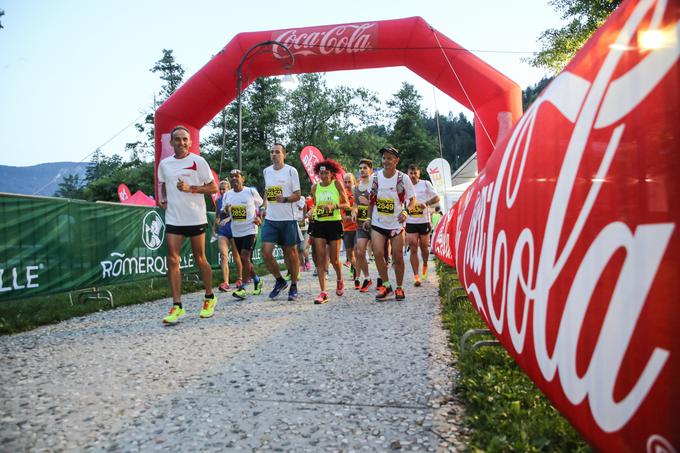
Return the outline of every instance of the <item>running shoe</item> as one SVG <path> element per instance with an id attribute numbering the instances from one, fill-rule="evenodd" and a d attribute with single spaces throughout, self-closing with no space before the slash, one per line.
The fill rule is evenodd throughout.
<path id="1" fill-rule="evenodd" d="M 344 266 L 349 268 L 350 266 L 351 268 L 351 263 L 350 261 L 346 261 L 344 264 Z"/>
<path id="2" fill-rule="evenodd" d="M 230 287 L 229 283 L 225 282 L 222 282 L 218 287 L 219 291 L 223 292 L 227 292 L 230 288 Z"/>
<path id="3" fill-rule="evenodd" d="M 288 294 L 288 301 L 296 301 L 297 299 L 298 294 L 297 285 L 295 284 L 291 284 Z"/>
<path id="4" fill-rule="evenodd" d="M 344 294 L 344 284 L 342 280 L 338 280 L 336 283 L 337 287 L 336 288 L 336 295 L 341 296 Z"/>
<path id="5" fill-rule="evenodd" d="M 252 292 L 253 295 L 260 295 L 262 291 L 263 284 L 263 280 L 260 278 L 258 282 L 255 286 L 254 290 Z"/>
<path id="6" fill-rule="evenodd" d="M 313 276 L 316 276 L 314 277 L 318 276 L 318 271 L 316 268 L 313 272 Z"/>
<path id="7" fill-rule="evenodd" d="M 420 287 L 421 285 L 421 283 L 418 275 L 415 275 L 414 278 L 414 286 L 416 287 Z"/>
<path id="8" fill-rule="evenodd" d="M 402 287 L 397 287 L 395 290 L 395 298 L 397 301 L 404 300 L 405 298 L 405 293 Z"/>
<path id="9" fill-rule="evenodd" d="M 368 292 L 369 289 L 372 284 L 372 281 L 369 279 L 364 279 L 364 281 L 361 287 L 360 292 L 364 293 Z"/>
<path id="10" fill-rule="evenodd" d="M 240 287 L 232 293 L 233 296 L 241 300 L 245 299 L 247 295 L 247 291 L 242 287 Z"/>
<path id="11" fill-rule="evenodd" d="M 169 325 L 173 325 L 177 323 L 180 317 L 184 316 L 186 312 L 185 310 L 177 305 L 173 305 L 169 313 L 163 320 L 163 324 Z"/>
<path id="12" fill-rule="evenodd" d="M 199 315 L 200 318 L 211 318 L 214 314 L 214 310 L 217 300 L 216 296 L 213 293 L 212 297 L 205 297 L 203 307 Z"/>
<path id="13" fill-rule="evenodd" d="M 285 290 L 288 286 L 288 282 L 284 279 L 279 279 L 281 280 L 277 280 L 273 289 L 270 293 L 269 296 L 270 299 L 273 299 L 277 297 L 281 291 Z"/>
<path id="14" fill-rule="evenodd" d="M 350 269 L 350 278 L 351 280 L 355 280 L 356 278 L 355 279 L 356 274 L 356 270 L 355 270 L 354 266 L 351 266 Z"/>
<path id="15" fill-rule="evenodd" d="M 377 289 L 383 286 L 383 281 L 379 276 L 377 279 L 377 287 L 376 287 Z"/>
<path id="16" fill-rule="evenodd" d="M 305 263 L 305 267 L 304 267 L 306 271 L 311 271 L 311 262 L 308 261 Z"/>
<path id="17" fill-rule="evenodd" d="M 354 286 L 355 290 L 359 290 L 361 287 L 361 283 L 359 279 L 354 279 Z"/>
<path id="18" fill-rule="evenodd" d="M 378 288 L 378 293 L 375 298 L 376 301 L 382 301 L 386 300 L 393 295 L 393 291 L 391 287 L 392 286 L 382 286 Z"/>
<path id="19" fill-rule="evenodd" d="M 290 273 L 288 273 L 282 278 L 287 281 L 291 281 L 291 277 L 292 278 Z"/>
<path id="20" fill-rule="evenodd" d="M 428 274 L 428 267 L 427 265 L 423 265 L 422 268 L 422 280 L 425 281 L 427 280 Z"/>
<path id="21" fill-rule="evenodd" d="M 314 304 L 323 304 L 329 302 L 328 295 L 326 292 L 321 292 L 317 298 L 315 299 L 314 300 Z"/>

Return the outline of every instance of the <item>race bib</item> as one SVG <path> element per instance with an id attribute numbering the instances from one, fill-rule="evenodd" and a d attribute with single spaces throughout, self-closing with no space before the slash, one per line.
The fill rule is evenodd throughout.
<path id="1" fill-rule="evenodd" d="M 237 222 L 245 222 L 247 214 L 246 213 L 246 206 L 244 205 L 232 205 L 231 208 L 231 215 L 233 220 Z"/>
<path id="2" fill-rule="evenodd" d="M 381 215 L 389 216 L 394 214 L 395 203 L 393 198 L 378 198 L 376 205 L 378 213 Z"/>
<path id="3" fill-rule="evenodd" d="M 322 206 L 318 206 L 316 209 L 316 217 L 320 219 L 321 218 L 333 217 L 333 210 L 329 211 L 322 208 Z"/>
<path id="4" fill-rule="evenodd" d="M 423 217 L 424 215 L 424 210 L 420 205 L 416 205 L 413 209 L 409 211 L 409 215 L 412 217 Z"/>
<path id="5" fill-rule="evenodd" d="M 276 197 L 280 195 L 283 195 L 283 191 L 281 186 L 271 186 L 266 189 L 266 197 L 269 202 L 276 202 Z"/>
<path id="6" fill-rule="evenodd" d="M 364 221 L 368 220 L 368 206 L 363 206 L 359 205 L 358 208 L 358 221 Z"/>

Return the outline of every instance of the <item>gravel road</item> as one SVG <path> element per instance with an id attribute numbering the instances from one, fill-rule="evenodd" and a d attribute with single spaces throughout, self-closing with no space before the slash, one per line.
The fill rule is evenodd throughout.
<path id="1" fill-rule="evenodd" d="M 324 451 L 458 451 L 464 447 L 464 431 L 460 423 L 463 408 L 450 397 L 455 371 L 441 322 L 435 275 L 420 288 L 413 288 L 407 273 L 406 301 L 374 302 L 375 290 L 365 295 L 349 287 L 343 297 L 332 296 L 330 304 L 315 307 L 310 300 L 318 293 L 316 278 L 304 272 L 299 302 L 271 301 L 264 295 L 237 302 L 230 294 L 221 294 L 214 318 L 198 319 L 202 293 L 196 293 L 183 297 L 187 314 L 177 326 L 165 327 L 160 322 L 171 304 L 168 299 L 98 313 L 17 335 L 0 337 L 0 451 Z M 273 279 L 265 279 L 265 293 L 271 289 Z"/>

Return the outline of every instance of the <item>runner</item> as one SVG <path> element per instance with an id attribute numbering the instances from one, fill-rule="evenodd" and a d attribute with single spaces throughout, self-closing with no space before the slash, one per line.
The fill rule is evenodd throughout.
<path id="1" fill-rule="evenodd" d="M 261 196 L 254 188 L 244 187 L 244 178 L 241 170 L 235 169 L 230 172 L 232 188 L 224 195 L 223 204 L 228 211 L 232 219 L 232 231 L 236 248 L 240 257 L 243 271 L 240 271 L 236 284 L 237 288 L 231 295 L 244 300 L 247 294 L 244 283 L 245 279 L 252 278 L 254 289 L 252 294 L 257 295 L 261 294 L 263 283 L 254 270 L 252 262 L 252 255 L 257 235 L 258 225 L 262 222 L 257 213 L 259 208 L 263 203 Z"/>
<path id="2" fill-rule="evenodd" d="M 309 220 L 307 216 L 308 210 L 306 200 L 302 197 L 295 203 L 295 216 L 301 232 L 302 240 L 297 246 L 300 266 L 300 271 L 306 271 L 311 269 L 311 265 L 309 259 L 307 244 L 309 239 L 308 234 Z"/>
<path id="3" fill-rule="evenodd" d="M 288 282 L 283 278 L 273 254 L 275 243 L 283 248 L 285 264 L 291 277 L 291 283 L 288 295 L 288 301 L 297 300 L 298 264 L 297 244 L 301 241 L 301 234 L 295 216 L 294 204 L 300 199 L 300 184 L 297 170 L 293 167 L 284 163 L 286 155 L 286 149 L 279 143 L 275 143 L 270 154 L 273 165 L 263 169 L 266 197 L 263 209 L 265 220 L 261 236 L 264 261 L 268 270 L 276 279 L 275 285 L 269 295 L 271 299 L 275 298 L 288 286 Z"/>
<path id="4" fill-rule="evenodd" d="M 408 175 L 414 187 L 416 202 L 414 207 L 409 211 L 406 223 L 406 228 L 407 240 L 410 251 L 410 261 L 414 276 L 414 286 L 420 286 L 418 249 L 420 249 L 421 255 L 423 261 L 422 268 L 422 278 L 424 282 L 427 278 L 429 253 L 430 233 L 432 229 L 430 217 L 430 206 L 436 205 L 440 199 L 436 191 L 430 181 L 420 180 L 420 170 L 417 166 L 412 164 L 408 168 Z"/>
<path id="5" fill-rule="evenodd" d="M 355 254 L 356 270 L 355 278 L 360 279 L 363 272 L 364 279 L 360 287 L 360 292 L 367 292 L 372 284 L 372 281 L 370 277 L 366 252 L 371 236 L 370 229 L 365 229 L 364 224 L 368 219 L 368 211 L 370 192 L 370 179 L 373 172 L 373 164 L 371 159 L 360 159 L 359 166 L 359 180 L 354 190 L 354 206 L 353 215 L 360 227 L 357 229 L 356 238 Z"/>
<path id="6" fill-rule="evenodd" d="M 383 286 L 379 288 L 376 300 L 380 301 L 385 300 L 393 294 L 398 301 L 406 298 L 402 287 L 404 272 L 403 250 L 404 242 L 404 224 L 407 212 L 404 208 L 413 209 L 415 202 L 413 186 L 409 178 L 402 172 L 396 169 L 401 154 L 398 149 L 390 147 L 380 149 L 382 159 L 383 171 L 372 175 L 371 182 L 369 212 L 369 219 L 364 223 L 371 228 L 371 242 L 377 268 L 383 281 Z M 389 281 L 387 266 L 384 259 L 384 248 L 387 241 L 391 244 L 392 262 L 396 279 L 396 288 L 393 290 Z"/>
<path id="7" fill-rule="evenodd" d="M 189 151 L 192 144 L 189 129 L 183 126 L 177 126 L 171 131 L 170 141 L 175 154 L 166 158 L 161 161 L 158 168 L 159 196 L 159 206 L 165 210 L 166 236 L 168 255 L 168 269 L 167 273 L 172 295 L 173 303 L 170 312 L 163 320 L 164 324 L 174 325 L 185 313 L 181 300 L 181 285 L 180 258 L 181 248 L 185 238 L 189 237 L 195 261 L 198 267 L 205 291 L 203 307 L 199 314 L 201 318 L 213 317 L 217 299 L 212 290 L 212 271 L 205 255 L 205 234 L 207 226 L 206 208 L 204 195 L 215 193 L 218 189 L 209 166 L 203 158 Z"/>
<path id="8" fill-rule="evenodd" d="M 220 262 L 223 278 L 223 282 L 217 287 L 221 292 L 225 292 L 230 289 L 229 280 L 229 248 L 231 248 L 233 258 L 237 271 L 237 275 L 241 276 L 242 270 L 240 256 L 236 251 L 231 228 L 231 218 L 228 212 L 222 209 L 223 205 L 223 196 L 231 189 L 229 181 L 224 180 L 219 182 L 219 192 L 221 196 L 217 198 L 216 204 L 217 208 L 215 219 L 215 231 L 217 232 L 218 248 L 220 255 Z"/>
<path id="9" fill-rule="evenodd" d="M 336 273 L 336 295 L 342 296 L 344 292 L 344 284 L 342 280 L 342 267 L 339 256 L 340 252 L 340 240 L 343 234 L 341 215 L 341 210 L 349 208 L 343 184 L 336 180 L 335 175 L 342 169 L 338 163 L 329 159 L 314 164 L 314 173 L 320 177 L 320 181 L 312 186 L 312 193 L 315 204 L 313 229 L 309 232 L 313 240 L 313 257 L 318 273 L 318 279 L 321 292 L 314 302 L 316 304 L 322 304 L 328 302 L 329 298 L 326 289 L 326 268 L 329 261 Z"/>
<path id="10" fill-rule="evenodd" d="M 350 268 L 350 276 L 354 283 L 355 289 L 360 289 L 360 282 L 359 278 L 356 274 L 355 251 L 357 228 L 356 218 L 352 214 L 352 208 L 354 204 L 354 190 L 356 185 L 356 181 L 354 176 L 351 172 L 344 175 L 344 186 L 346 195 L 350 208 L 346 210 L 341 211 L 343 230 L 343 243 L 345 251 L 346 261 Z"/>

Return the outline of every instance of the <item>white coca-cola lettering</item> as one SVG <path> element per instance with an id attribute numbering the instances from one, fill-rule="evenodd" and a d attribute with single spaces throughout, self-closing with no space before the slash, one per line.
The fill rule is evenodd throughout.
<path id="1" fill-rule="evenodd" d="M 640 366 L 638 377 L 624 398 L 614 399 L 614 390 L 621 366 L 649 292 L 675 227 L 673 223 L 640 224 L 632 228 L 620 221 L 613 221 L 603 227 L 587 247 L 569 288 L 553 351 L 548 351 L 547 319 L 551 304 L 551 290 L 569 259 L 573 260 L 575 251 L 618 149 L 626 124 L 614 127 L 590 188 L 569 231 L 565 229 L 565 219 L 581 162 L 592 131 L 600 125 L 610 126 L 631 112 L 646 96 L 638 96 L 636 104 L 614 96 L 607 96 L 613 74 L 621 57 L 621 50 L 610 50 L 589 88 L 567 92 L 558 92 L 563 83 L 583 85 L 574 74 L 563 73 L 540 99 L 535 102 L 514 130 L 501 161 L 495 181 L 481 187 L 474 201 L 464 249 L 456 254 L 463 257 L 464 281 L 468 270 L 473 281 L 467 289 L 475 305 L 488 309 L 487 318 L 496 332 L 502 335 L 507 315 L 508 335 L 516 352 L 523 353 L 527 331 L 531 332 L 537 364 L 544 378 L 551 382 L 559 372 L 559 382 L 566 398 L 576 406 L 588 398 L 590 412 L 601 430 L 611 432 L 621 429 L 634 415 L 649 393 L 670 355 L 668 350 L 658 347 L 654 348 L 644 366 Z M 532 229 L 526 226 L 515 238 L 509 238 L 501 227 L 497 232 L 499 208 L 512 211 L 523 181 L 524 165 L 530 152 L 541 152 L 530 147 L 538 112 L 544 102 L 550 102 L 571 122 L 575 122 L 550 205 L 542 242 L 537 249 Z M 616 279 L 597 340 L 585 373 L 579 374 L 577 364 L 578 343 L 588 307 L 603 273 L 614 254 L 625 251 L 625 259 Z M 621 30 L 617 42 L 630 43 L 642 21 L 655 5 L 651 0 L 643 0 L 636 7 Z M 638 71 L 637 89 L 647 95 L 662 78 L 658 71 Z M 661 17 L 666 3 L 659 1 L 653 17 Z M 573 104 L 574 95 L 579 99 L 580 109 L 562 108 Z M 475 275 L 485 278 L 482 291 L 475 282 Z M 678 61 L 677 51 L 671 64 L 664 64 L 666 73 Z M 533 324 L 527 325 L 531 308 Z M 607 116 L 605 120 L 597 121 L 600 113 Z M 625 74 L 618 79 L 627 80 Z"/>
<path id="2" fill-rule="evenodd" d="M 287 46 L 294 55 L 320 55 L 362 52 L 373 47 L 377 32 L 377 23 L 363 23 L 365 24 L 343 25 L 335 26 L 329 29 L 312 31 L 306 30 L 298 32 L 296 29 L 286 30 L 273 39 Z M 288 57 L 288 53 L 279 46 L 274 44 L 273 53 L 276 58 L 284 59 Z"/>

